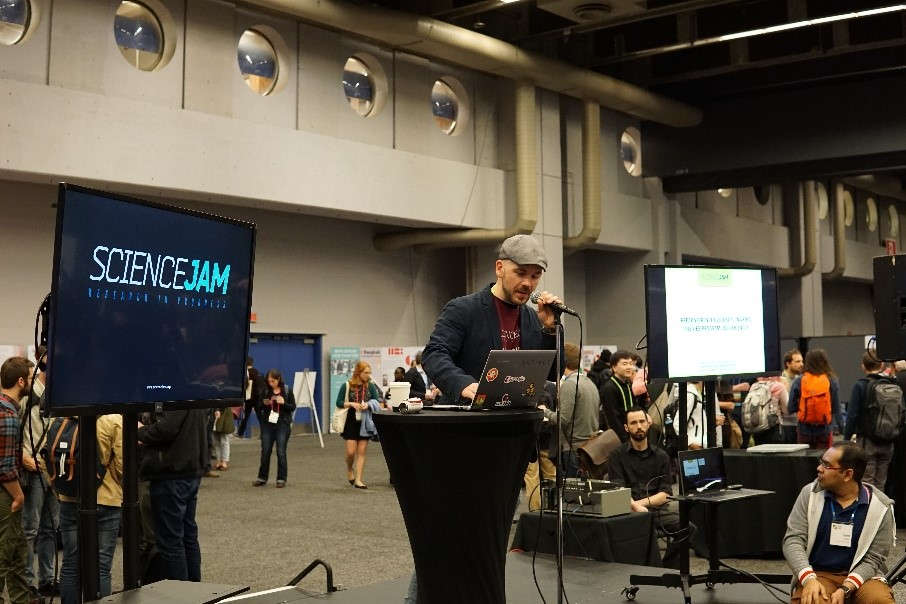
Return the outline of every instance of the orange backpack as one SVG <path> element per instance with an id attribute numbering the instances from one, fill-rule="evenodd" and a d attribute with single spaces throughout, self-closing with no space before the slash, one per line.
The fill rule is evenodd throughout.
<path id="1" fill-rule="evenodd" d="M 829 425 L 832 420 L 832 410 L 829 378 L 825 375 L 814 375 L 806 372 L 802 374 L 801 385 L 801 393 L 798 411 L 798 419 L 800 423 L 824 425 Z"/>

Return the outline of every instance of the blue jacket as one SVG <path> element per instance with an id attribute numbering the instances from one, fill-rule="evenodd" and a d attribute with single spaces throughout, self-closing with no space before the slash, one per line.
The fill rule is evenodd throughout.
<path id="1" fill-rule="evenodd" d="M 451 300 L 443 308 L 428 342 L 423 351 L 423 367 L 431 381 L 443 392 L 446 400 L 457 402 L 463 389 L 473 383 L 479 382 L 489 351 L 502 349 L 498 316 L 490 285 L 478 292 Z M 556 337 L 542 332 L 542 325 L 533 308 L 522 305 L 520 311 L 521 348 L 531 350 L 556 349 Z M 549 379 L 555 382 L 560 372 L 553 366 Z"/>

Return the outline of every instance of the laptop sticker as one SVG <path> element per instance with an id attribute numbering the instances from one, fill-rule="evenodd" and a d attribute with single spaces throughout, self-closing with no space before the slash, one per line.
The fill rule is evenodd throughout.
<path id="1" fill-rule="evenodd" d="M 492 382 L 499 376 L 499 372 L 497 368 L 492 368 L 490 369 L 489 369 L 486 375 L 486 379 L 488 382 Z"/>

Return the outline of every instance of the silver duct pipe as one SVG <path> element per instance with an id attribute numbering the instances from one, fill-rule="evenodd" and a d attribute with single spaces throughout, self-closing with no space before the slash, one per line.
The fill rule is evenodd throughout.
<path id="1" fill-rule="evenodd" d="M 537 173 L 536 93 L 534 86 L 526 82 L 517 82 L 515 88 L 515 172 L 517 213 L 514 223 L 505 229 L 425 229 L 379 234 L 374 237 L 374 247 L 380 251 L 390 251 L 412 246 L 419 246 L 425 249 L 486 245 L 495 244 L 512 235 L 533 233 L 537 221 L 538 211 Z"/>
<path id="2" fill-rule="evenodd" d="M 596 243 L 601 232 L 602 226 L 601 149 L 600 116 L 600 107 L 597 103 L 587 100 L 584 104 L 584 116 L 582 134 L 583 172 L 583 224 L 580 233 L 575 236 L 564 239 L 563 243 L 564 249 L 573 252 Z"/>
<path id="3" fill-rule="evenodd" d="M 845 271 L 846 263 L 845 220 L 844 197 L 844 186 L 842 182 L 834 182 L 834 268 L 829 272 L 822 273 L 823 278 L 829 280 L 839 279 Z"/>
<path id="4" fill-rule="evenodd" d="M 802 264 L 798 267 L 780 268 L 777 272 L 779 277 L 803 277 L 809 275 L 814 269 L 817 263 L 818 216 L 817 207 L 818 203 L 816 186 L 814 181 L 807 181 L 800 186 L 800 197 L 805 205 L 802 232 L 805 239 L 805 256 Z"/>
<path id="5" fill-rule="evenodd" d="M 392 10 L 352 4 L 338 0 L 243 0 L 248 4 L 291 15 L 312 23 L 374 40 L 389 47 L 515 80 L 527 80 L 540 87 L 584 100 L 593 100 L 601 105 L 639 118 L 677 127 L 695 126 L 702 120 L 702 113 L 699 109 L 652 93 L 642 88 L 590 70 L 580 68 L 527 51 L 509 43 L 435 19 Z"/>

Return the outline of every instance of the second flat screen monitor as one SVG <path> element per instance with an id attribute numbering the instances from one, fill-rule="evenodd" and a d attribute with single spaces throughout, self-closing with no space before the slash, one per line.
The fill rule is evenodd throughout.
<path id="1" fill-rule="evenodd" d="M 760 269 L 725 267 L 665 266 L 645 266 L 649 375 L 655 378 L 682 379 L 710 378 L 735 375 L 756 375 L 780 370 L 780 359 L 777 302 L 777 278 L 774 269 Z"/>

